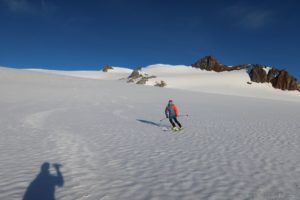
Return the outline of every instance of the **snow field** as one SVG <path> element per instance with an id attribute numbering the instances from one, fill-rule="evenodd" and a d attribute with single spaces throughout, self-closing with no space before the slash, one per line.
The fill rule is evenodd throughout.
<path id="1" fill-rule="evenodd" d="M 29 185 L 39 172 L 41 164 L 46 162 L 63 164 L 61 169 L 65 182 L 64 186 L 56 189 L 55 195 L 57 200 L 80 199 L 211 199 L 300 199 L 300 148 L 299 123 L 300 111 L 298 102 L 272 100 L 160 88 L 139 86 L 116 81 L 108 81 L 81 79 L 29 71 L 0 69 L 0 119 L 0 149 L 1 153 L 0 174 L 0 199 L 21 199 Z M 174 134 L 161 131 L 158 121 L 164 117 L 164 108 L 169 98 L 174 100 L 182 114 L 188 113 L 189 117 L 178 118 L 185 128 L 184 134 Z M 169 125 L 166 120 L 161 125 Z M 51 172 L 55 174 L 52 167 Z"/>

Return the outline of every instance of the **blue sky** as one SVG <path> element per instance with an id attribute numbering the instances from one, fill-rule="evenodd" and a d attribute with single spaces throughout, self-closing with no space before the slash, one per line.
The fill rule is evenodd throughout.
<path id="1" fill-rule="evenodd" d="M 33 67 L 55 69 L 100 69 L 105 64 L 128 67 L 144 66 L 157 63 L 180 64 L 189 64 L 206 55 L 214 55 L 221 63 L 231 65 L 246 63 L 257 63 L 287 69 L 299 79 L 300 75 L 299 61 L 300 55 L 300 16 L 299 9 L 300 3 L 296 0 L 271 0 L 267 1 L 261 0 L 244 1 L 238 0 L 228 0 L 224 1 L 168 0 L 90 0 L 86 1 L 78 0 L 0 0 L 0 65 L 21 68 Z"/>

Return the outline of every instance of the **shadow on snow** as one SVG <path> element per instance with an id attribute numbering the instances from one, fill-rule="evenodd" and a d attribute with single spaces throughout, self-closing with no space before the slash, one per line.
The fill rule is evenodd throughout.
<path id="1" fill-rule="evenodd" d="M 50 169 L 50 165 L 47 161 L 41 165 L 41 169 L 39 173 L 36 177 L 30 184 L 27 189 L 23 197 L 23 200 L 55 200 L 55 188 L 58 187 L 63 187 L 64 183 L 64 179 L 60 170 L 61 165 L 59 164 L 54 164 L 52 165 L 56 171 L 56 175 L 51 175 L 49 169 Z"/>
<path id="2" fill-rule="evenodd" d="M 161 125 L 162 124 L 158 123 L 151 121 L 147 120 L 137 119 L 137 121 L 147 124 L 159 127 L 161 127 Z"/>

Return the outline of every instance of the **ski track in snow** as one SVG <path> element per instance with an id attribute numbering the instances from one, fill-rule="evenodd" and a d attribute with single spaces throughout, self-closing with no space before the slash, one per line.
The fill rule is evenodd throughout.
<path id="1" fill-rule="evenodd" d="M 0 101 L 1 133 L 0 149 L 1 153 L 0 176 L 0 199 L 22 199 L 27 187 L 39 172 L 41 164 L 46 162 L 63 164 L 61 170 L 65 182 L 64 186 L 56 189 L 55 195 L 57 200 L 90 199 L 112 200 L 119 199 L 234 199 L 300 199 L 300 138 L 299 134 L 300 126 L 299 120 L 300 116 L 299 103 L 196 93 L 173 90 L 165 90 L 161 92 L 160 88 L 154 88 L 126 85 L 115 82 L 106 82 L 85 80 L 48 75 L 37 76 L 27 72 L 9 71 L 10 76 L 0 77 L 0 91 L 3 95 Z M 178 118 L 185 127 L 184 133 L 172 133 L 161 131 L 160 127 L 156 126 L 164 115 L 164 107 L 169 97 L 173 98 L 183 113 L 188 111 L 189 117 Z M 169 125 L 166 119 L 161 125 Z M 17 77 L 14 81 L 6 77 Z M 52 167 L 50 173 L 55 174 Z M 10 93 L 15 90 L 17 94 Z"/>

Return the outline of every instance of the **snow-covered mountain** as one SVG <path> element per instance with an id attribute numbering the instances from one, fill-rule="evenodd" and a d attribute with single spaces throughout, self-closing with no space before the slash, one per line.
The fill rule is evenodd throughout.
<path id="1" fill-rule="evenodd" d="M 96 72 L 87 72 L 35 71 L 0 68 L 0 160 L 0 200 L 10 200 L 29 199 L 32 195 L 39 199 L 47 199 L 44 195 L 55 196 L 56 200 L 78 200 L 152 199 L 177 200 L 188 199 L 298 199 L 300 195 L 300 134 L 300 104 L 296 93 L 273 90 L 268 86 L 244 83 L 249 80 L 243 71 L 215 73 L 183 66 L 154 65 L 141 70 L 146 73 L 157 75 L 157 80 L 164 79 L 168 84 L 166 88 L 150 87 L 131 84 L 119 79 L 130 74 L 131 70 L 116 69 L 108 73 Z M 183 116 L 178 118 L 185 128 L 183 132 L 177 133 L 162 131 L 162 127 L 171 126 L 167 120 L 159 121 L 164 117 L 164 109 L 169 99 L 173 99 Z M 251 92 L 260 98 L 249 98 L 245 91 Z M 54 163 L 63 165 L 55 170 Z M 231 85 L 232 79 L 241 84 Z M 207 88 L 214 93 L 206 93 Z M 150 79 L 149 85 L 155 81 Z"/>
<path id="2" fill-rule="evenodd" d="M 239 70 L 218 72 L 198 69 L 191 66 L 181 65 L 175 65 L 158 64 L 152 65 L 140 69 L 139 72 L 142 77 L 150 77 L 145 81 L 145 85 L 153 86 L 163 81 L 166 83 L 166 88 L 178 89 L 196 92 L 201 92 L 249 97 L 272 99 L 292 101 L 300 101 L 300 93 L 297 91 L 284 91 L 273 88 L 271 83 L 260 83 L 252 82 L 247 69 L 243 69 Z M 60 71 L 50 70 L 32 69 L 30 70 L 55 74 L 71 76 L 83 78 L 88 78 L 102 80 L 119 80 L 124 83 L 128 81 L 128 78 L 133 71 L 132 69 L 117 67 L 113 67 L 113 69 L 107 72 L 99 71 Z M 134 81 L 137 82 L 140 78 Z"/>

